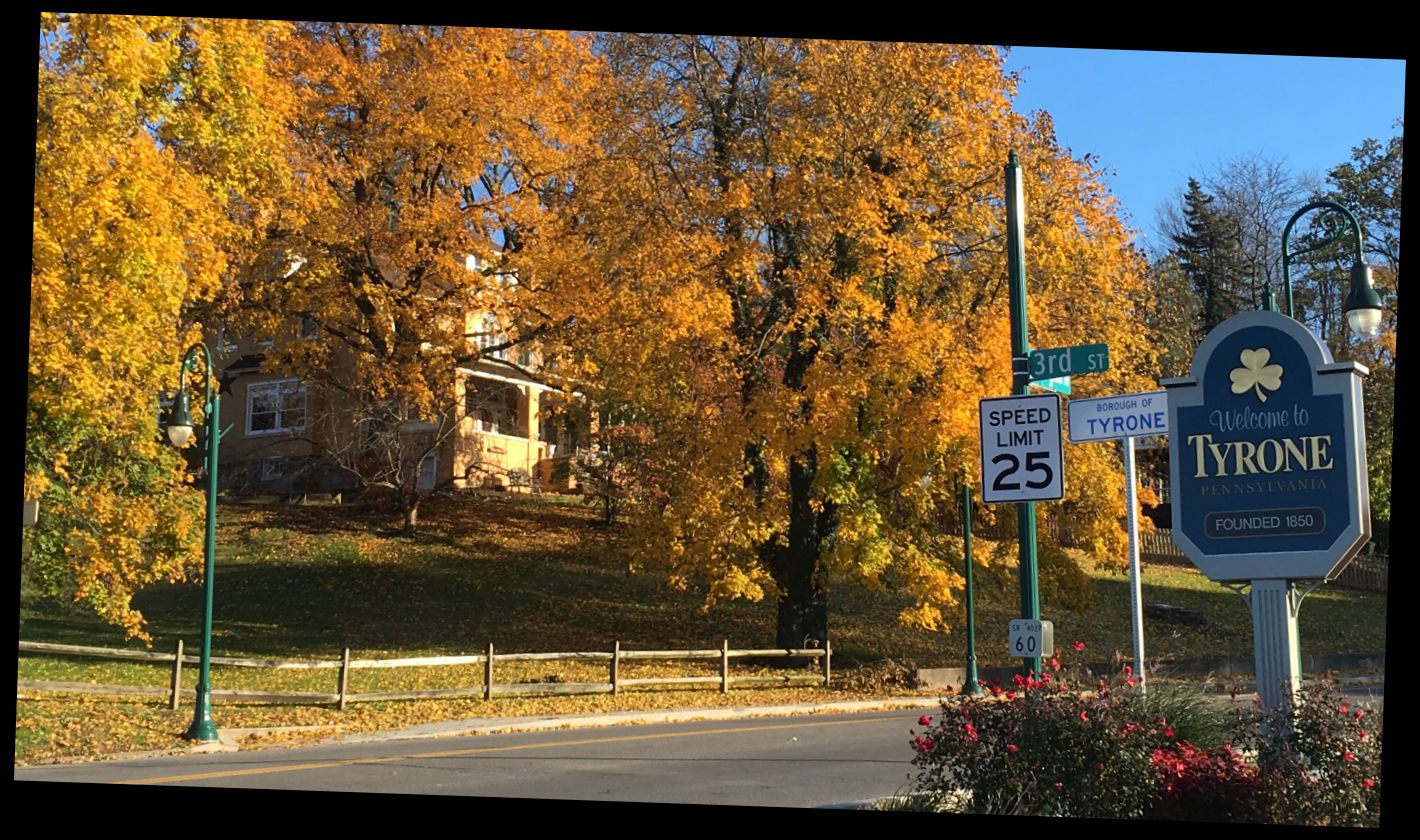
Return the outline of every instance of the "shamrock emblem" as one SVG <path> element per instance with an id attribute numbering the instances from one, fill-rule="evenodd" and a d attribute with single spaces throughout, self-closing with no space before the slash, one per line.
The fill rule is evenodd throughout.
<path id="1" fill-rule="evenodd" d="M 1265 348 L 1259 348 L 1255 350 L 1245 348 L 1240 355 L 1241 367 L 1232 370 L 1230 374 L 1233 394 L 1241 394 L 1250 389 L 1254 389 L 1260 400 L 1265 402 L 1267 397 L 1263 389 L 1275 391 L 1281 387 L 1282 366 L 1274 364 L 1267 365 L 1271 352 Z"/>

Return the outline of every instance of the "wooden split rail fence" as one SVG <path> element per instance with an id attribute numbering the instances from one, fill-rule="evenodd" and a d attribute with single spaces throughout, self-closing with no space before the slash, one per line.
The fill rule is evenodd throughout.
<path id="1" fill-rule="evenodd" d="M 634 651 L 621 649 L 618 641 L 611 651 L 495 654 L 491 643 L 485 653 L 476 655 L 371 660 L 351 658 L 350 648 L 344 648 L 340 660 L 293 660 L 211 657 L 212 665 L 275 669 L 339 669 L 337 693 L 212 689 L 212 698 L 252 703 L 297 704 L 334 704 L 342 711 L 348 703 L 477 696 L 489 701 L 495 696 L 524 696 L 546 694 L 619 694 L 624 688 L 678 685 L 717 685 L 723 694 L 733 686 L 774 686 L 829 685 L 831 678 L 831 644 L 821 649 L 788 649 L 734 650 L 726 640 L 718 650 Z M 178 641 L 173 654 L 20 641 L 19 651 L 88 657 L 173 662 L 169 687 L 107 685 L 67 682 L 17 680 L 17 689 L 79 693 L 169 696 L 171 709 L 177 709 L 181 698 L 195 698 L 195 690 L 180 688 L 183 664 L 200 664 L 200 657 L 183 654 L 183 641 Z M 483 664 L 483 684 L 474 687 L 352 693 L 347 690 L 352 669 L 444 666 Z M 571 661 L 609 663 L 609 680 L 601 682 L 495 683 L 494 662 Z M 719 675 L 663 678 L 620 678 L 620 664 L 631 660 L 712 660 L 719 659 Z M 818 658 L 819 675 L 754 676 L 730 676 L 730 659 L 745 658 Z"/>
<path id="2" fill-rule="evenodd" d="M 1384 593 L 1388 592 L 1388 555 L 1359 555 L 1353 559 L 1329 585 L 1343 588 Z M 1141 558 L 1146 561 L 1164 562 L 1187 561 L 1186 555 L 1172 540 L 1171 529 L 1160 529 L 1153 533 L 1140 535 L 1140 546 Z"/>

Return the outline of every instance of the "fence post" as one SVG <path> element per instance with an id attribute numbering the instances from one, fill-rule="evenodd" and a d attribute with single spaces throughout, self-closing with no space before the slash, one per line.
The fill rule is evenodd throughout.
<path id="1" fill-rule="evenodd" d="M 729 681 L 729 650 L 728 639 L 722 640 L 721 663 L 721 694 L 728 693 Z"/>
<path id="2" fill-rule="evenodd" d="M 171 681 L 171 687 L 170 710 L 176 710 L 180 707 L 181 676 L 183 651 L 183 642 L 180 638 L 176 643 L 176 649 Z"/>
<path id="3" fill-rule="evenodd" d="M 824 683 L 824 687 L 828 688 L 830 684 L 831 668 L 831 642 L 826 639 L 824 646 L 824 652 L 822 656 L 822 671 Z"/>
<path id="4" fill-rule="evenodd" d="M 487 645 L 487 652 L 484 673 L 484 697 L 485 701 L 491 700 L 492 693 L 494 648 L 491 642 Z"/>
<path id="5" fill-rule="evenodd" d="M 613 696 L 617 696 L 619 689 L 618 683 L 619 677 L 618 673 L 620 653 L 619 652 L 619 640 L 614 642 L 613 653 L 611 661 L 610 670 L 611 691 Z"/>
<path id="6" fill-rule="evenodd" d="M 348 681 L 350 668 L 350 649 L 344 646 L 342 654 L 342 662 L 339 676 L 338 711 L 345 711 L 347 700 Z"/>

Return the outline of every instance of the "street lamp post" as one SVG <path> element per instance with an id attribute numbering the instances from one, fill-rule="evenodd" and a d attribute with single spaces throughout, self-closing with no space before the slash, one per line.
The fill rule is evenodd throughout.
<path id="1" fill-rule="evenodd" d="M 1370 267 L 1365 263 L 1361 227 L 1353 213 L 1344 206 L 1332 201 L 1317 201 L 1308 204 L 1296 212 L 1287 222 L 1282 235 L 1282 261 L 1284 288 L 1288 316 L 1295 319 L 1290 267 L 1296 257 L 1324 248 L 1346 237 L 1348 233 L 1336 221 L 1337 215 L 1323 216 L 1324 236 L 1296 253 L 1290 253 L 1290 234 L 1295 223 L 1304 215 L 1313 210 L 1326 210 L 1343 217 L 1349 224 L 1355 256 L 1351 271 L 1351 287 L 1343 307 L 1350 328 L 1354 335 L 1363 339 L 1375 337 L 1381 329 L 1382 301 L 1372 285 Z"/>
<path id="2" fill-rule="evenodd" d="M 214 742 L 220 739 L 211 717 L 211 687 L 210 678 L 218 461 L 219 442 L 223 432 L 218 431 L 220 394 L 212 392 L 212 381 L 215 371 L 210 351 L 202 342 L 192 346 L 185 355 L 180 370 L 180 383 L 167 429 L 169 441 L 178 449 L 184 448 L 190 440 L 194 430 L 186 387 L 187 371 L 196 373 L 199 354 L 203 362 L 204 401 L 203 407 L 206 432 L 207 510 L 204 581 L 204 605 L 200 673 L 196 691 L 194 721 L 184 737 L 201 742 Z"/>

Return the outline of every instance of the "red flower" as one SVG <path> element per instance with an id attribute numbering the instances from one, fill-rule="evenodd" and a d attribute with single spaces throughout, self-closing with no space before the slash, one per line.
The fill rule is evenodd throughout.
<path id="1" fill-rule="evenodd" d="M 1002 689 L 998 686 L 993 686 L 991 690 L 992 695 L 998 697 L 1002 694 Z"/>
<path id="2" fill-rule="evenodd" d="M 1050 664 L 1053 670 L 1059 671 L 1061 666 L 1057 658 L 1051 657 Z"/>
<path id="3" fill-rule="evenodd" d="M 929 726 L 931 723 L 931 717 L 927 716 L 920 717 L 918 722 L 920 726 Z"/>
<path id="4" fill-rule="evenodd" d="M 1013 754 L 1019 751 L 1018 750 L 1017 746 L 1013 744 L 1008 744 L 1007 747 L 1008 752 Z M 1371 786 L 1369 780 L 1367 780 L 1367 787 Z"/>
<path id="5" fill-rule="evenodd" d="M 1359 737 L 1364 740 L 1368 737 L 1368 733 L 1364 730 L 1359 733 Z"/>
<path id="6" fill-rule="evenodd" d="M 1087 721 L 1088 719 L 1087 714 L 1086 712 L 1082 710 L 1079 715 L 1081 720 Z"/>
<path id="7" fill-rule="evenodd" d="M 1058 790 L 1064 789 L 1063 788 L 1063 784 L 1059 782 L 1058 782 L 1053 786 Z"/>
<path id="8" fill-rule="evenodd" d="M 1349 762 L 1355 760 L 1354 756 L 1351 752 L 1347 751 L 1344 754 L 1344 759 Z"/>
<path id="9" fill-rule="evenodd" d="M 1348 712 L 1349 708 L 1348 704 L 1342 703 L 1339 708 L 1339 711 L 1343 713 L 1343 714 Z"/>
<path id="10" fill-rule="evenodd" d="M 1166 737 L 1170 737 L 1170 738 L 1174 737 L 1174 730 L 1170 727 L 1165 727 L 1165 733 Z"/>
<path id="11" fill-rule="evenodd" d="M 1006 694 L 1007 700 L 1011 700 L 1015 699 L 1015 692 L 1009 691 Z M 1364 737 L 1364 732 L 1362 736 Z"/>
<path id="12" fill-rule="evenodd" d="M 1374 787 L 1374 783 L 1372 779 L 1365 779 L 1363 783 L 1364 787 L 1368 789 Z"/>
<path id="13" fill-rule="evenodd" d="M 1362 717 L 1362 712 L 1358 710 L 1354 714 L 1354 718 L 1358 720 Z"/>
<path id="14" fill-rule="evenodd" d="M 999 677 L 992 678 L 992 684 L 996 686 L 1000 685 L 1001 681 Z"/>
<path id="15" fill-rule="evenodd" d="M 1131 666 L 1124 666 L 1124 673 L 1127 675 L 1131 675 L 1133 670 Z"/>
<path id="16" fill-rule="evenodd" d="M 1085 648 L 1085 643 L 1077 641 L 1072 644 L 1074 650 L 1079 651 L 1083 651 Z"/>
<path id="17" fill-rule="evenodd" d="M 1024 687 L 1026 684 L 1026 679 L 1023 675 L 1017 674 L 1013 678 L 1014 684 L 1018 687 Z"/>

